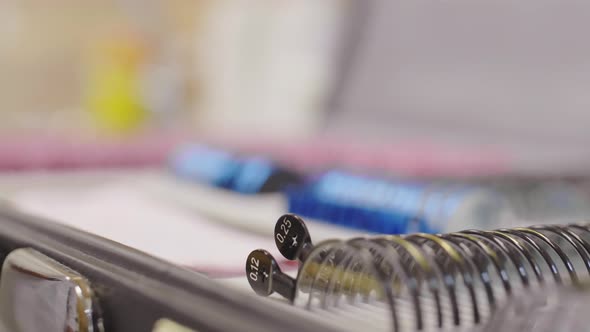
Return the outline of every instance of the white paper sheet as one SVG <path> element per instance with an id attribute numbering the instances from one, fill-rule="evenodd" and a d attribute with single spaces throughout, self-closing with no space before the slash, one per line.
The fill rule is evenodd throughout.
<path id="1" fill-rule="evenodd" d="M 49 218 L 121 243 L 175 263 L 218 274 L 231 273 L 242 273 L 247 256 L 252 249 L 264 248 L 270 251 L 275 247 L 272 237 L 247 232 L 204 217 L 189 207 L 163 199 L 159 194 L 145 190 L 145 181 L 157 181 L 157 177 L 140 172 L 135 175 L 130 174 L 123 176 L 99 177 L 93 183 L 89 183 L 88 176 L 77 175 L 73 177 L 62 176 L 60 181 L 51 180 L 24 184 L 18 188 L 13 186 L 9 193 L 5 193 L 5 198 L 28 212 Z M 269 229 L 274 228 L 274 220 L 268 220 Z M 85 182 L 73 181 L 72 178 L 84 178 Z M 278 252 L 272 252 L 279 257 Z"/>

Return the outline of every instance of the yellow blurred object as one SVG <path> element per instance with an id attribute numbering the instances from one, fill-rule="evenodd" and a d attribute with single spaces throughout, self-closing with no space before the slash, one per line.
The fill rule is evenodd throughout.
<path id="1" fill-rule="evenodd" d="M 142 93 L 142 76 L 141 69 L 147 58 L 147 48 L 140 38 L 126 34 L 122 34 L 109 39 L 94 50 L 96 59 L 92 61 L 89 79 L 87 100 L 89 108 L 92 112 L 97 126 L 101 129 L 116 133 L 124 133 L 136 130 L 144 125 L 148 117 Z"/>

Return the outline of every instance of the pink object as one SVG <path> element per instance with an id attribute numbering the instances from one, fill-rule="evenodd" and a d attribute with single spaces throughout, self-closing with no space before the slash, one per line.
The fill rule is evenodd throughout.
<path id="1" fill-rule="evenodd" d="M 368 172 L 389 173 L 402 176 L 437 177 L 462 177 L 500 175 L 508 173 L 513 169 L 514 161 L 507 154 L 489 149 L 468 148 L 423 141 L 399 141 L 384 143 L 354 141 L 334 136 L 322 136 L 294 141 L 278 141 L 273 139 L 220 136 L 220 137 L 192 138 L 197 141 L 211 144 L 249 154 L 265 154 L 291 168 L 307 172 L 335 168 L 343 168 Z M 8 137 L 0 138 L 0 170 L 61 169 L 120 167 L 137 167 L 163 165 L 173 149 L 183 142 L 190 141 L 187 135 L 168 134 L 147 135 L 126 139 L 73 138 L 56 136 L 44 136 Z"/>
<path id="2" fill-rule="evenodd" d="M 179 141 L 177 137 L 158 135 L 127 139 L 108 139 L 49 136 L 6 137 L 0 138 L 0 170 L 61 169 L 96 168 L 101 167 L 132 167 L 158 165 L 162 164 Z"/>

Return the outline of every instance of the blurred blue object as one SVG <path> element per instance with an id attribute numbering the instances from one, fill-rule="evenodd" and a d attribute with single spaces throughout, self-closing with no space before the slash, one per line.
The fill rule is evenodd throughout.
<path id="1" fill-rule="evenodd" d="M 179 176 L 186 179 L 224 188 L 230 188 L 232 179 L 240 167 L 239 163 L 228 153 L 223 151 L 210 149 L 204 146 L 195 145 L 197 146 L 183 147 L 176 152 L 172 157 L 170 163 L 171 169 Z"/>
<path id="2" fill-rule="evenodd" d="M 251 195 L 265 193 L 277 193 L 274 198 L 257 208 L 282 213 L 290 212 L 320 222 L 373 233 L 398 234 L 414 232 L 437 233 L 457 231 L 471 228 L 486 229 L 508 227 L 531 222 L 544 223 L 560 223 L 570 220 L 575 216 L 587 216 L 590 199 L 576 183 L 544 180 L 530 182 L 525 179 L 476 179 L 469 181 L 421 179 L 406 179 L 366 176 L 340 170 L 333 170 L 305 177 L 278 165 L 269 158 L 260 156 L 243 156 L 219 149 L 198 145 L 181 147 L 170 159 L 170 167 L 176 175 L 191 182 L 226 190 L 228 194 L 234 193 Z"/>
<path id="3" fill-rule="evenodd" d="M 330 171 L 300 187 L 290 187 L 287 191 L 290 212 L 310 218 L 370 232 L 392 234 L 415 232 L 437 233 L 474 227 L 485 228 L 498 226 L 510 210 L 505 200 L 494 192 L 478 186 L 441 183 L 430 181 L 391 180 L 368 177 L 340 171 Z"/>
<path id="4" fill-rule="evenodd" d="M 439 233 L 474 227 L 484 229 L 499 226 L 509 208 L 502 196 L 481 186 L 429 180 L 399 180 L 371 177 L 335 170 L 306 178 L 280 167 L 268 158 L 258 156 L 244 157 L 225 151 L 200 145 L 181 147 L 170 159 L 170 167 L 176 175 L 189 181 L 230 191 L 239 194 L 284 193 L 285 203 L 280 209 L 326 223 L 369 232 L 391 234 L 414 232 Z"/>
<path id="5" fill-rule="evenodd" d="M 243 158 L 225 151 L 200 145 L 193 145 L 180 148 L 170 159 L 170 167 L 174 173 L 182 178 L 192 181 L 234 191 L 243 194 L 251 194 L 280 191 L 289 184 L 298 183 L 300 179 L 298 175 L 280 167 L 270 160 L 263 157 L 251 157 Z"/>

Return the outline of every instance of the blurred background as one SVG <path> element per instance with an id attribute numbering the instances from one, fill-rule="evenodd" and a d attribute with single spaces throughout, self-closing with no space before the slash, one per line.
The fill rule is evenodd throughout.
<path id="1" fill-rule="evenodd" d="M 590 3 L 574 0 L 499 1 L 315 0 L 143 0 L 73 1 L 5 0 L 0 2 L 0 167 L 4 171 L 1 183 L 3 197 L 26 209 L 142 249 L 155 255 L 205 270 L 221 260 L 215 272 L 229 265 L 222 259 L 195 261 L 196 250 L 215 247 L 215 234 L 229 234 L 211 226 L 221 223 L 269 234 L 281 212 L 294 212 L 335 225 L 325 236 L 335 236 L 341 227 L 372 232 L 443 231 L 456 228 L 512 226 L 517 224 L 579 220 L 589 216 L 590 139 L 590 47 L 583 41 L 590 24 Z M 183 227 L 169 228 L 169 238 L 206 234 L 201 247 L 186 247 L 172 253 L 160 231 L 174 216 Z M 162 196 L 183 204 L 155 211 L 154 202 L 162 203 Z M 237 261 L 262 240 L 254 237 L 239 250 Z M 269 206 L 266 191 L 287 199 Z M 384 210 L 397 216 L 380 219 L 370 213 Z M 147 227 L 145 219 L 153 218 L 150 228 L 138 233 L 136 227 Z M 478 194 L 466 194 L 464 188 L 478 188 Z M 145 198 L 145 192 L 158 193 L 160 198 Z M 124 231 L 118 219 L 125 219 L 129 226 Z M 191 213 L 176 215 L 188 205 Z M 391 222 L 402 214 L 401 226 Z M 294 182 L 306 189 L 292 190 Z"/>
<path id="2" fill-rule="evenodd" d="M 1 122 L 4 131 L 89 132 L 132 135 L 147 130 L 181 129 L 188 131 L 235 131 L 251 133 L 254 126 L 273 135 L 293 136 L 316 132 L 323 117 L 324 104 L 331 85 L 340 30 L 346 4 L 341 1 L 327 1 L 321 4 L 305 1 L 295 4 L 284 1 L 68 1 L 47 4 L 37 1 L 10 1 L 2 1 L 1 18 L 2 110 L 5 120 Z"/>
<path id="3" fill-rule="evenodd" d="M 474 4 L 467 1 L 435 2 L 329 0 L 325 1 L 178 1 L 59 1 L 49 4 L 32 0 L 7 0 L 0 3 L 0 107 L 3 119 L 0 125 L 3 133 L 23 133 L 119 137 L 166 131 L 212 136 L 261 136 L 297 139 L 327 133 L 364 140 L 439 142 L 498 150 L 518 161 L 518 167 L 547 171 L 557 168 L 583 173 L 590 160 L 584 148 L 589 136 L 586 129 L 590 99 L 587 95 L 589 49 L 580 36 L 587 26 L 586 4 L 579 1 L 491 2 Z"/>

